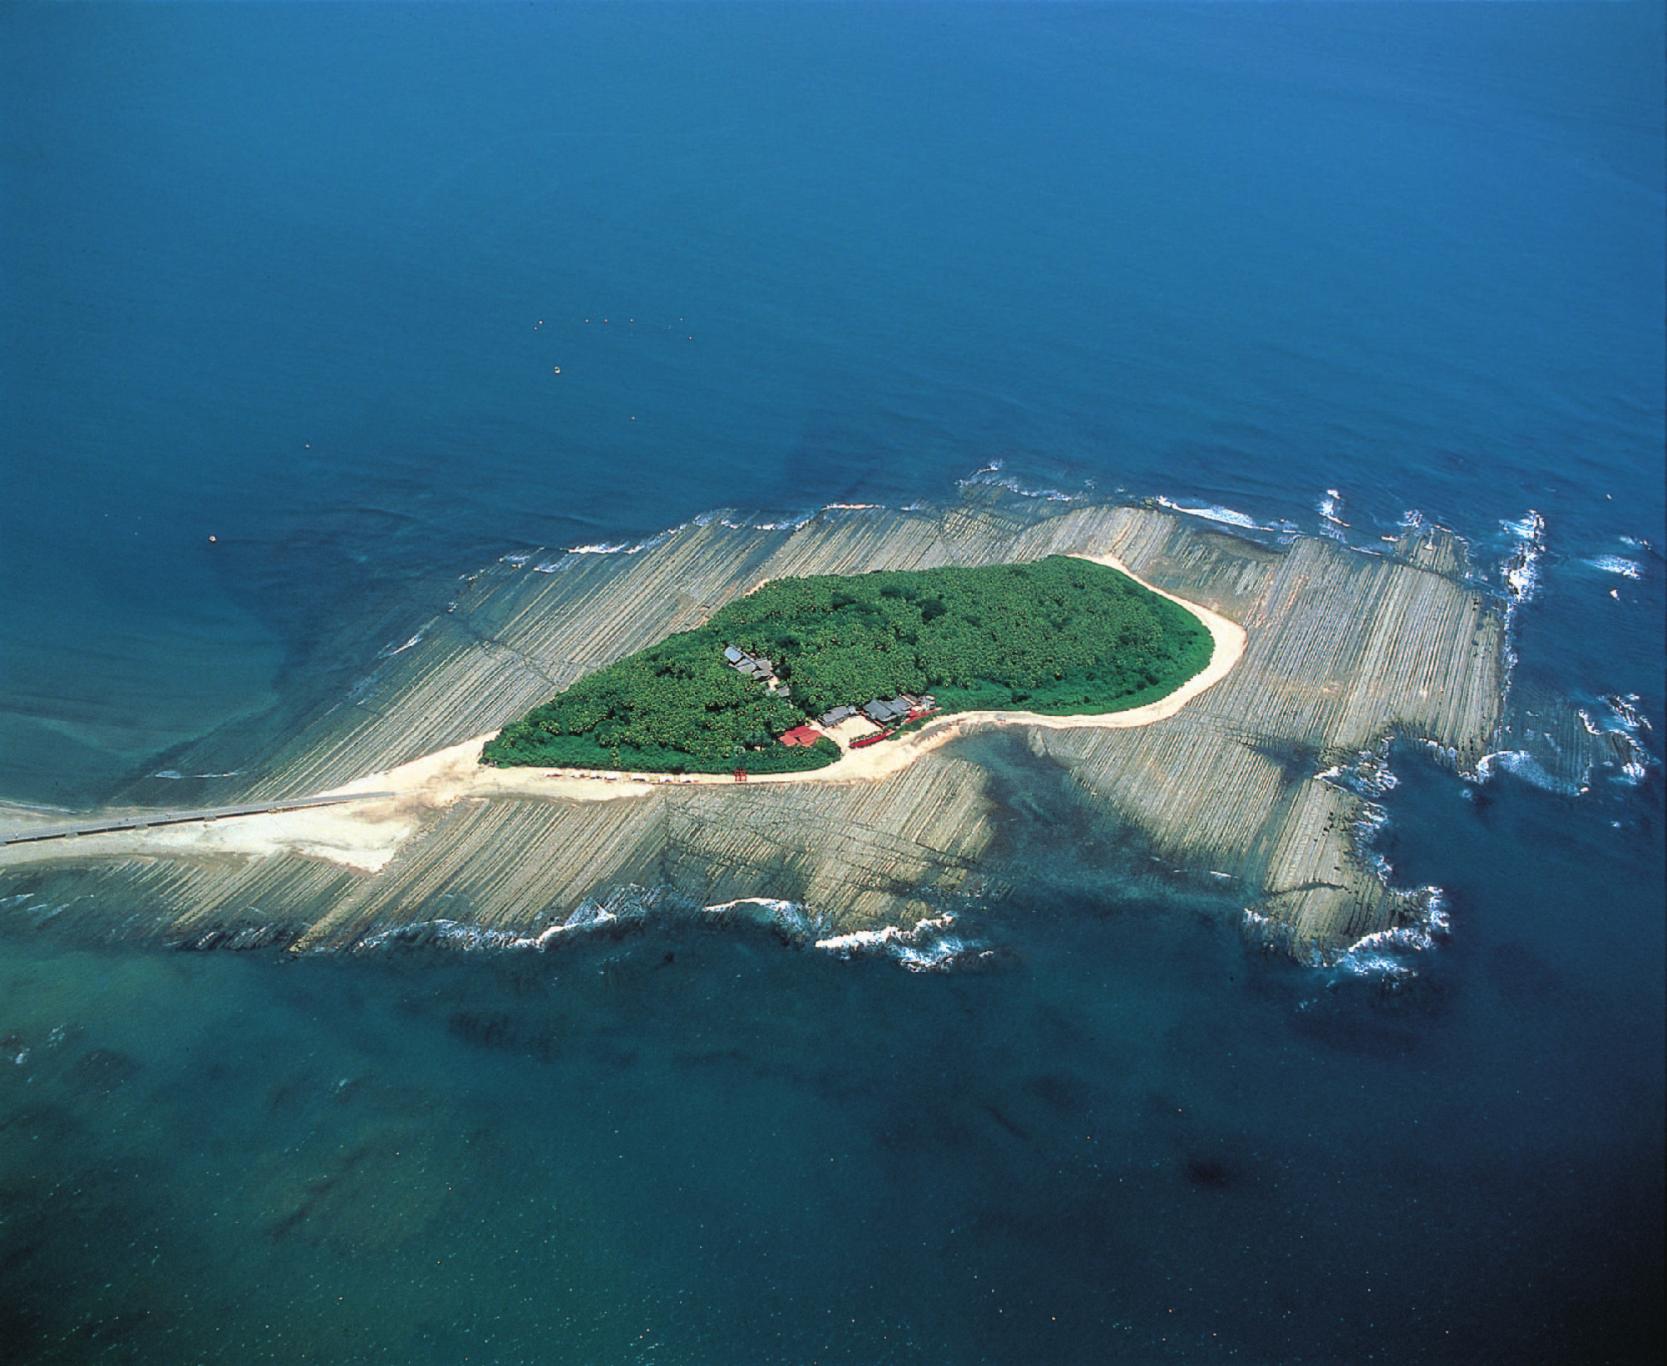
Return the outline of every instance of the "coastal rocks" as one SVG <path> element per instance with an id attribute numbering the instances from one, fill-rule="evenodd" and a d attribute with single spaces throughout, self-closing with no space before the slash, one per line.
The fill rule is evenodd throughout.
<path id="1" fill-rule="evenodd" d="M 1082 795 L 1137 830 L 1163 864 L 1244 889 L 1255 926 L 1302 958 L 1324 957 L 1417 922 L 1425 909 L 1417 893 L 1392 888 L 1356 838 L 1370 798 L 1325 777 L 1394 734 L 1427 741 L 1462 771 L 1474 771 L 1495 741 L 1507 681 L 1503 600 L 1477 589 L 1462 541 L 1436 527 L 1414 527 L 1390 555 L 1363 554 L 1326 537 L 1269 546 L 1159 508 L 1023 500 L 981 487 L 943 511 L 847 510 L 772 530 L 704 517 L 628 555 L 558 555 L 543 574 L 503 561 L 479 572 L 411 647 L 367 664 L 352 697 L 314 717 L 267 763 L 211 740 L 185 761 L 202 770 L 246 772 L 244 800 L 317 791 L 365 777 L 493 729 L 586 672 L 698 621 L 767 577 L 995 563 L 1062 553 L 1112 554 L 1152 584 L 1223 613 L 1249 632 L 1243 659 L 1219 682 L 1166 719 L 1123 730 L 1031 727 L 1029 748 L 1058 764 Z M 290 851 L 255 857 L 101 855 L 95 842 L 30 854 L 28 891 L 55 904 L 74 902 L 78 924 L 103 913 L 190 944 L 284 942 L 306 950 L 352 947 L 411 925 L 443 922 L 511 944 L 536 944 L 582 905 L 620 886 L 663 887 L 684 903 L 710 906 L 753 898 L 792 900 L 825 927 L 824 939 L 917 924 L 941 901 L 984 884 L 998 804 L 990 773 L 954 743 L 879 781 L 658 787 L 612 801 L 581 801 L 520 793 L 466 798 L 420 814 L 417 831 L 374 873 Z M 7 871 L 0 859 L 0 897 L 13 890 Z"/>

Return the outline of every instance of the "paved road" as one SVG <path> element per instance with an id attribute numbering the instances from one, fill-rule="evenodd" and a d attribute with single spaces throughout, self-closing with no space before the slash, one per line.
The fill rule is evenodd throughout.
<path id="1" fill-rule="evenodd" d="M 0 832 L 0 846 L 65 838 L 107 832 L 144 829 L 158 826 L 211 821 L 228 818 L 282 812 L 350 802 L 390 798 L 395 795 L 389 791 L 346 795 L 309 797 L 285 801 L 202 809 L 150 811 L 94 818 L 72 824 L 33 827 Z"/>

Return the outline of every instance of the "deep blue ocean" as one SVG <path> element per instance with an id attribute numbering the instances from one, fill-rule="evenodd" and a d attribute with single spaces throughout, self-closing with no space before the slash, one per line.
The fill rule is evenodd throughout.
<path id="1" fill-rule="evenodd" d="M 212 728 L 267 725 L 275 699 L 337 692 L 392 643 L 366 630 L 362 659 L 319 648 L 320 626 L 427 619 L 459 576 L 514 551 L 634 540 L 721 505 L 787 517 L 832 501 L 949 502 L 969 477 L 1036 494 L 1153 496 L 1258 525 L 1373 542 L 1415 511 L 1467 535 L 1484 570 L 1503 560 L 1530 508 L 1546 519 L 1536 589 L 1515 615 L 1516 685 L 1587 702 L 1634 694 L 1657 758 L 1665 705 L 1663 5 L 10 5 L 0 19 L 0 801 L 93 806 Z M 1663 1338 L 1664 803 L 1660 763 L 1574 798 L 1505 771 L 1478 787 L 1401 751 L 1379 846 L 1400 882 L 1446 888 L 1453 930 L 1403 979 L 1303 967 L 1247 949 L 1232 906 L 1149 901 L 1118 849 L 1017 746 L 968 741 L 1016 793 L 1001 837 L 1033 858 L 1038 882 L 977 929 L 1004 952 L 991 972 L 911 975 L 889 961 L 836 962 L 753 933 L 673 921 L 555 955 L 392 952 L 318 961 L 138 950 L 0 919 L 0 1360 L 10 1362 L 1657 1361 Z"/>

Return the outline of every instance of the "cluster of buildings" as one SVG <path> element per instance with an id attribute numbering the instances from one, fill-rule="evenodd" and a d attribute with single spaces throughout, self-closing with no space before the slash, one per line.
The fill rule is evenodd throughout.
<path id="1" fill-rule="evenodd" d="M 771 691 L 790 696 L 790 686 L 780 681 L 775 674 L 772 661 L 765 657 L 755 657 L 733 645 L 727 645 L 724 651 L 725 660 L 740 673 L 767 685 Z"/>
<path id="2" fill-rule="evenodd" d="M 818 718 L 823 726 L 832 726 L 859 714 L 882 728 L 891 727 L 919 717 L 935 709 L 936 705 L 935 697 L 929 694 L 921 695 L 902 694 L 890 699 L 874 698 L 862 706 L 844 705 L 833 708 Z"/>
<path id="3" fill-rule="evenodd" d="M 875 698 L 862 705 L 843 705 L 834 707 L 820 716 L 817 720 L 822 727 L 833 727 L 853 717 L 862 716 L 879 728 L 879 733 L 852 742 L 856 747 L 887 737 L 897 726 L 924 716 L 936 709 L 936 698 L 929 694 L 915 695 L 905 693 L 889 699 Z M 790 686 L 777 679 L 772 661 L 766 657 L 754 656 L 732 644 L 724 648 L 724 658 L 729 665 L 744 675 L 765 684 L 771 691 L 785 696 L 791 693 Z M 823 733 L 808 723 L 792 728 L 777 738 L 786 747 L 811 747 Z"/>
<path id="4" fill-rule="evenodd" d="M 935 698 L 931 695 L 918 696 L 907 694 L 901 694 L 891 699 L 872 699 L 860 709 L 867 718 L 883 728 L 903 723 L 934 709 L 936 705 Z"/>

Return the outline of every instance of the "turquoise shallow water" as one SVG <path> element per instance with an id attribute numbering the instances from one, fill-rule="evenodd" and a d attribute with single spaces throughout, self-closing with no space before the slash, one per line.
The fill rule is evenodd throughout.
<path id="1" fill-rule="evenodd" d="M 785 516 L 831 501 L 945 500 L 973 473 L 1040 493 L 1129 492 L 1318 533 L 1326 493 L 1363 543 L 1417 509 L 1464 532 L 1493 566 L 1529 507 L 1548 522 L 1537 593 L 1515 616 L 1518 682 L 1590 700 L 1625 692 L 1662 722 L 1662 17 L 1659 5 L 1122 7 L 7 7 L 0 13 L 0 459 L 0 798 L 90 805 L 216 724 L 264 735 L 274 699 L 338 696 L 480 564 L 531 547 L 628 541 L 724 503 Z M 1402 880 L 1447 887 L 1454 933 L 1400 989 L 1247 954 L 1230 904 L 1148 904 L 1132 835 L 1097 826 L 1017 751 L 985 754 L 1012 781 L 1006 838 L 1034 888 L 974 929 L 1002 954 L 989 972 L 928 978 L 676 920 L 549 957 L 387 953 L 340 962 L 146 952 L 75 941 L 0 907 L 0 1341 L 15 1360 L 1066 1360 L 1655 1359 L 1661 1338 L 1661 770 L 1569 802 L 1507 775 L 1470 789 L 1402 754 L 1380 845 Z"/>

